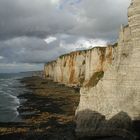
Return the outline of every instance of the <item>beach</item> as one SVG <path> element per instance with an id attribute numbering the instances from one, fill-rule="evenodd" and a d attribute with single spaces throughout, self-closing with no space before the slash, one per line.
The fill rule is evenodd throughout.
<path id="1" fill-rule="evenodd" d="M 75 138 L 75 131 L 74 133 L 75 127 L 75 111 L 78 105 L 79 101 L 79 88 L 72 87 L 68 87 L 64 85 L 56 83 L 51 80 L 47 79 L 43 79 L 39 77 L 27 77 L 21 79 L 20 82 L 28 89 L 27 92 L 18 96 L 19 99 L 24 101 L 25 102 L 21 103 L 18 109 L 20 121 L 18 122 L 1 122 L 0 125 L 0 139 L 3 140 L 16 140 L 60 140 L 74 140 Z"/>

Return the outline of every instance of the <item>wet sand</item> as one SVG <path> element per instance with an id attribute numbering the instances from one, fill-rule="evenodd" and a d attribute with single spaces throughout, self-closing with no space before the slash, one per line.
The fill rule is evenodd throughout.
<path id="1" fill-rule="evenodd" d="M 79 101 L 79 88 L 67 87 L 64 85 L 56 83 L 50 80 L 42 79 L 38 77 L 27 77 L 29 78 L 25 78 L 21 79 L 21 82 L 31 91 L 29 92 L 19 96 L 20 99 L 24 99 L 26 100 L 18 109 L 20 116 L 23 120 L 21 122 L 5 123 L 0 123 L 0 140 L 54 140 L 72 140 L 76 139 L 74 131 L 75 127 L 74 116 L 75 118 L 75 111 L 78 105 Z"/>

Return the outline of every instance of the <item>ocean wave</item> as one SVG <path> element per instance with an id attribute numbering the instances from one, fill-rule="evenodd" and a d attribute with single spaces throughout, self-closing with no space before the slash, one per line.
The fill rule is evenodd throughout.
<path id="1" fill-rule="evenodd" d="M 22 84 L 16 79 L 17 77 L 12 78 L 0 79 L 0 122 L 6 122 L 13 121 L 17 118 L 19 114 L 17 110 L 17 109 L 20 105 L 20 99 L 18 99 L 18 95 L 23 94 L 26 90 L 23 86 L 21 90 L 21 88 Z"/>

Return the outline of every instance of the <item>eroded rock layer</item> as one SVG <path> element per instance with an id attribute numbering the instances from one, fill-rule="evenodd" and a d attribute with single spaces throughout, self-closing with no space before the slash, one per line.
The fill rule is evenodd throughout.
<path id="1" fill-rule="evenodd" d="M 108 136 L 115 135 L 128 138 L 126 139 L 135 139 L 136 134 L 133 130 L 135 126 L 133 125 L 135 121 L 139 122 L 140 118 L 140 0 L 133 0 L 128 10 L 128 25 L 124 27 L 121 27 L 119 38 L 117 44 L 113 46 L 109 46 L 101 48 L 99 47 L 84 51 L 80 51 L 74 52 L 64 56 L 62 56 L 55 61 L 50 63 L 45 66 L 45 73 L 47 77 L 51 77 L 55 81 L 70 85 L 77 85 L 81 86 L 80 93 L 80 102 L 76 112 L 77 130 L 76 128 L 77 135 L 84 137 L 85 136 Z"/>

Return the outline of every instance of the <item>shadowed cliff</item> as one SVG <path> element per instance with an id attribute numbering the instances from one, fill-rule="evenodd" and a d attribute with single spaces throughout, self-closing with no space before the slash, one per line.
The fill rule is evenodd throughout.
<path id="1" fill-rule="evenodd" d="M 134 140 L 139 139 L 140 129 L 140 121 L 132 121 L 130 116 L 126 113 L 122 111 L 117 114 L 110 119 L 108 121 L 105 117 L 105 116 L 97 112 L 86 109 L 86 110 L 81 111 L 76 114 L 76 123 L 77 121 L 76 133 L 80 140 L 89 139 L 93 139 L 98 140 L 102 139 L 116 140 Z"/>

